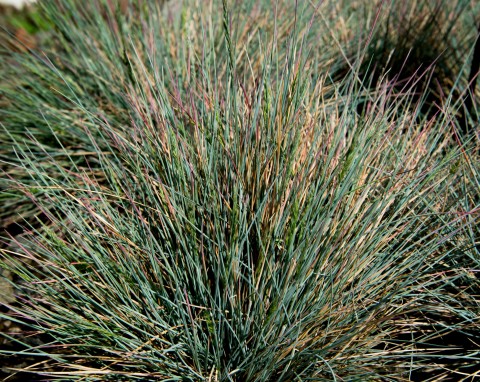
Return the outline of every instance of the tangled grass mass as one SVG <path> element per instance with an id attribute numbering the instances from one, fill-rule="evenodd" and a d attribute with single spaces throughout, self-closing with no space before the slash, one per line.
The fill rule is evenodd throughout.
<path id="1" fill-rule="evenodd" d="M 44 0 L 35 6 L 45 25 L 39 45 L 19 50 L 5 30 L 0 53 L 0 179 L 1 267 L 14 295 L 2 300 L 0 318 L 18 331 L 3 327 L 0 358 L 5 376 L 22 380 L 299 382 L 308 381 L 473 381 L 480 378 L 479 108 L 475 64 L 479 2 L 467 0 L 352 1 L 232 0 L 150 1 L 146 0 Z"/>

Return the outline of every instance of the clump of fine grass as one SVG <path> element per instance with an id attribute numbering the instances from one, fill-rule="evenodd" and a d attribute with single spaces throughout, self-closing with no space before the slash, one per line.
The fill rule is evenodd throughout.
<path id="1" fill-rule="evenodd" d="M 65 379 L 218 380 L 225 381 L 406 380 L 423 371 L 461 375 L 464 364 L 478 364 L 476 349 L 434 341 L 455 333 L 478 334 L 478 300 L 470 265 L 463 259 L 478 256 L 471 244 L 477 241 L 478 202 L 473 149 L 452 145 L 450 110 L 428 121 L 421 114 L 421 103 L 412 101 L 413 93 L 392 97 L 388 83 L 379 82 L 372 93 L 357 88 L 354 74 L 332 85 L 328 79 L 330 55 L 312 48 L 319 8 L 249 1 L 241 4 L 188 2 L 178 13 L 154 3 L 129 3 L 118 9 L 107 2 L 92 0 L 82 7 L 69 0 L 45 0 L 43 7 L 54 23 L 59 45 L 47 55 L 20 56 L 17 63 L 30 74 L 21 82 L 12 83 L 3 134 L 8 138 L 1 155 L 5 168 L 3 196 L 20 195 L 43 220 L 26 226 L 25 239 L 10 238 L 2 254 L 4 266 L 17 274 L 17 303 L 9 305 L 8 318 L 49 336 L 50 342 L 12 352 L 47 358 L 44 363 L 29 365 L 28 371 Z M 368 95 L 372 112 L 359 116 L 358 105 Z M 21 345 L 24 339 L 3 334 Z"/>
<path id="2" fill-rule="evenodd" d="M 447 1 L 441 0 L 430 1 L 417 0 L 408 2 L 396 1 L 378 2 L 377 7 L 372 7 L 371 2 L 360 2 L 352 16 L 357 22 L 352 29 L 351 42 L 344 47 L 346 63 L 332 68 L 334 78 L 343 78 L 352 68 L 353 63 L 358 62 L 357 69 L 359 78 L 365 86 L 374 88 L 382 78 L 390 78 L 394 92 L 401 93 L 409 89 L 414 93 L 416 100 L 422 98 L 422 111 L 431 117 L 444 107 L 448 97 L 460 98 L 466 90 L 468 73 L 465 57 L 474 44 L 476 36 L 476 22 L 473 16 L 478 12 L 477 5 L 468 0 Z"/>

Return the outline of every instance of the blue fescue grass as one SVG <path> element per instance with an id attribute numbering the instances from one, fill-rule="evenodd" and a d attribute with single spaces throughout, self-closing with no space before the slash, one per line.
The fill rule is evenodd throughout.
<path id="1" fill-rule="evenodd" d="M 3 265 L 17 274 L 17 301 L 5 316 L 49 336 L 50 342 L 9 353 L 36 355 L 48 361 L 29 366 L 28 371 L 66 380 L 307 381 L 407 380 L 426 368 L 451 369 L 450 374 L 462 373 L 462 365 L 479 363 L 477 350 L 434 340 L 455 333 L 478 334 L 478 300 L 474 267 L 465 258 L 477 259 L 478 169 L 474 144 L 454 141 L 455 109 L 449 108 L 427 119 L 412 87 L 393 93 L 394 83 L 384 80 L 371 89 L 358 82 L 358 66 L 336 83 L 329 77 L 338 49 L 324 50 L 314 42 L 328 39 L 318 12 L 334 15 L 338 10 L 328 4 L 298 6 L 295 2 L 186 2 L 183 8 L 140 1 L 115 8 L 112 2 L 92 0 L 81 6 L 70 0 L 45 0 L 44 13 L 51 18 L 58 44 L 50 53 L 18 56 L 17 61 L 26 78 L 13 80 L 5 94 L 12 104 L 2 112 L 5 142 L 1 156 L 5 167 L 4 198 L 20 195 L 28 210 L 23 238 L 10 237 L 2 251 Z M 366 104 L 366 112 L 358 113 L 358 104 Z M 10 335 L 12 342 L 27 342 Z"/>

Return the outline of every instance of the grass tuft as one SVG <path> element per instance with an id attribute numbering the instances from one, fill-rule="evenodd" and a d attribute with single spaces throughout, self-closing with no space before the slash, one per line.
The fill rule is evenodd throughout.
<path id="1" fill-rule="evenodd" d="M 196 1 L 162 2 L 45 0 L 40 4 L 43 17 L 51 24 L 52 48 L 26 53 L 3 52 L 2 59 L 16 62 L 2 77 L 3 108 L 0 153 L 3 174 L 0 197 L 6 204 L 0 210 L 3 228 L 1 267 L 14 274 L 15 302 L 3 303 L 2 317 L 23 326 L 24 334 L 2 333 L 9 343 L 0 353 L 32 360 L 22 371 L 59 380 L 266 381 L 387 381 L 474 378 L 480 363 L 476 341 L 479 332 L 478 267 L 478 151 L 473 140 L 456 140 L 458 104 L 446 98 L 436 115 L 424 115 L 428 90 L 407 86 L 400 92 L 391 90 L 402 80 L 371 76 L 370 86 L 357 82 L 365 61 L 358 60 L 340 77 L 331 75 L 341 58 L 338 46 L 351 32 L 349 21 L 340 30 L 329 18 L 343 12 L 341 20 L 347 20 L 355 5 L 342 9 L 332 3 Z M 379 40 L 384 52 L 392 44 L 401 51 L 430 38 L 430 29 L 421 27 L 417 38 L 407 34 Z M 393 7 L 389 12 L 391 19 L 402 20 L 405 14 Z M 34 344 L 25 335 L 32 330 L 38 339 Z M 378 19 L 388 16 L 377 6 Z M 323 50 L 317 41 L 331 41 Z"/>

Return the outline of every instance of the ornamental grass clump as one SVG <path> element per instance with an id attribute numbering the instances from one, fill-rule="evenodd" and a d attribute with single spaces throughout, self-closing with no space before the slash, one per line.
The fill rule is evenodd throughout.
<path id="1" fill-rule="evenodd" d="M 388 82 L 379 82 L 373 91 L 358 85 L 354 71 L 335 83 L 329 76 L 330 53 L 313 44 L 319 10 L 328 11 L 328 5 L 298 7 L 289 2 L 187 2 L 178 9 L 174 3 L 124 2 L 118 7 L 109 1 L 90 0 L 84 4 L 67 0 L 45 0 L 41 6 L 52 24 L 55 47 L 46 53 L 16 54 L 17 68 L 25 77 L 5 79 L 7 107 L 2 113 L 2 198 L 18 208 L 16 215 L 4 209 L 1 215 L 24 227 L 22 234 L 5 233 L 2 267 L 15 274 L 16 299 L 1 316 L 43 336 L 34 345 L 24 336 L 3 332 L 12 344 L 2 354 L 37 358 L 22 371 L 64 380 L 323 381 L 410 380 L 422 375 L 445 377 L 473 374 L 480 360 L 477 348 L 448 343 L 445 338 L 460 334 L 474 342 L 479 332 L 477 281 L 470 258 L 477 262 L 478 182 L 474 147 L 453 140 L 454 109 L 427 120 L 412 92 L 392 96 Z M 370 113 L 357 114 L 359 102 L 370 101 Z"/>
<path id="2" fill-rule="evenodd" d="M 358 79 L 366 86 L 374 88 L 380 80 L 387 78 L 391 81 L 393 90 L 398 94 L 410 90 L 418 101 L 421 97 L 422 112 L 432 116 L 444 107 L 448 95 L 456 100 L 465 98 L 468 86 L 469 62 L 467 52 L 473 48 L 477 35 L 476 31 L 478 22 L 475 15 L 479 12 L 479 4 L 469 0 L 446 1 L 442 0 L 424 0 L 396 1 L 380 1 L 377 8 L 373 7 L 369 1 L 359 1 L 351 12 L 349 33 L 343 39 L 341 48 L 345 53 L 337 56 L 344 62 L 332 65 L 332 77 L 343 78 L 357 62 Z"/>

